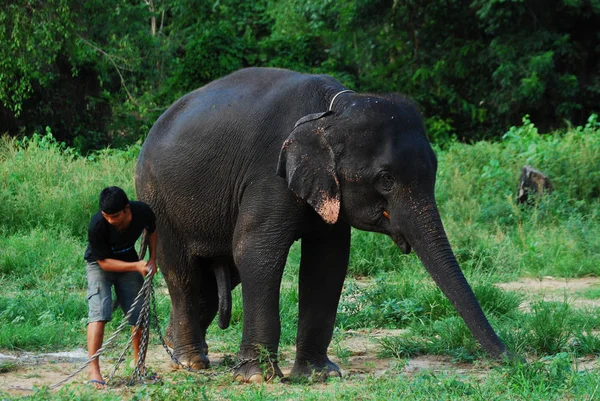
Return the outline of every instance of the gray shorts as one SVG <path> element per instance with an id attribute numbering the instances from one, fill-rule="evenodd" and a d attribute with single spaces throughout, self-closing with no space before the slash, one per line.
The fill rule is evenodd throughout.
<path id="1" fill-rule="evenodd" d="M 88 304 L 88 323 L 102 321 L 110 321 L 112 317 L 112 296 L 111 287 L 114 285 L 118 303 L 126 314 L 130 308 L 143 284 L 144 279 L 140 273 L 136 272 L 107 272 L 101 269 L 98 263 L 86 261 L 86 266 L 88 286 L 87 296 Z M 130 325 L 135 326 L 141 309 L 143 300 L 141 299 L 136 306 L 134 311 L 128 321 Z"/>

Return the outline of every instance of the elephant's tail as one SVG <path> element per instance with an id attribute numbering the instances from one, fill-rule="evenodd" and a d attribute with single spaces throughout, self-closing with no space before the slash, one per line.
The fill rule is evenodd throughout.
<path id="1" fill-rule="evenodd" d="M 213 267 L 217 284 L 219 304 L 218 307 L 218 325 L 221 329 L 225 329 L 229 327 L 231 316 L 232 298 L 231 277 L 228 263 L 215 263 Z"/>

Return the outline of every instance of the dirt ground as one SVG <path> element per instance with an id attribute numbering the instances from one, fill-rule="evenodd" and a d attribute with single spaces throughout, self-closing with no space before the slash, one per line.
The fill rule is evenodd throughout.
<path id="1" fill-rule="evenodd" d="M 567 302 L 572 306 L 581 308 L 586 307 L 600 307 L 600 299 L 587 299 L 581 296 L 586 290 L 593 289 L 600 289 L 600 278 L 596 277 L 586 277 L 574 279 L 556 278 L 547 276 L 539 279 L 529 278 L 522 278 L 513 282 L 497 284 L 497 286 L 505 290 L 519 292 L 524 294 L 525 298 L 520 307 L 525 310 L 529 310 L 529 305 L 532 300 L 541 298 L 546 301 Z"/>
<path id="2" fill-rule="evenodd" d="M 389 370 L 393 370 L 395 374 L 401 373 L 412 374 L 424 369 L 435 371 L 451 371 L 455 373 L 467 373 L 481 368 L 471 364 L 455 364 L 448 357 L 434 356 L 422 356 L 411 359 L 405 364 L 391 358 L 377 358 L 378 342 L 382 337 L 399 335 L 402 330 L 380 330 L 368 331 L 347 331 L 344 339 L 338 345 L 344 349 L 351 350 L 349 355 L 342 360 L 336 357 L 333 348 L 330 353 L 332 360 L 341 366 L 345 377 L 359 379 L 368 375 L 384 375 Z M 34 386 L 52 385 L 64 379 L 87 361 L 87 352 L 81 348 L 70 352 L 38 354 L 28 353 L 0 353 L 0 363 L 14 363 L 14 370 L 0 374 L 0 390 L 10 394 L 23 396 L 31 394 Z M 173 372 L 169 362 L 169 357 L 161 346 L 152 346 L 148 352 L 147 365 L 165 380 L 169 380 Z M 289 375 L 293 362 L 293 352 L 284 352 L 291 357 L 279 362 L 284 375 Z M 116 358 L 101 359 L 105 378 L 109 375 Z M 87 370 L 84 370 L 67 383 L 87 384 Z M 222 364 L 223 354 L 209 353 L 212 365 L 218 366 Z M 122 383 L 125 367 L 121 366 L 116 375 Z M 120 383 L 115 386 L 119 388 L 124 384 Z"/>
<path id="3" fill-rule="evenodd" d="M 384 337 L 400 335 L 401 330 L 345 331 L 343 340 L 338 343 L 332 342 L 330 353 L 332 360 L 341 366 L 345 377 L 359 379 L 368 375 L 383 375 L 392 370 L 396 374 L 412 374 L 424 370 L 464 374 L 485 375 L 489 367 L 481 364 L 453 363 L 449 357 L 427 355 L 416 357 L 404 362 L 391 358 L 377 358 L 379 340 Z M 62 380 L 87 361 L 87 352 L 81 348 L 68 352 L 37 354 L 25 352 L 9 352 L 0 350 L 0 365 L 5 367 L 6 372 L 0 371 L 0 390 L 16 396 L 25 396 L 30 394 L 33 386 L 51 385 Z M 533 297 L 562 301 L 567 296 L 569 302 L 575 307 L 582 306 L 600 307 L 600 300 L 583 299 L 576 294 L 589 288 L 600 288 L 600 278 L 560 279 L 546 277 L 542 279 L 521 279 L 515 282 L 497 285 L 506 290 L 524 292 L 525 299 L 521 307 L 528 308 L 528 304 Z M 161 346 L 152 346 L 148 352 L 147 365 L 165 380 L 169 380 L 173 371 L 169 362 L 169 357 Z M 290 357 L 280 361 L 280 366 L 285 376 L 289 374 L 293 361 L 293 351 L 283 353 Z M 103 372 L 106 378 L 112 369 L 111 360 L 114 364 L 114 358 L 102 359 Z M 580 367 L 600 367 L 600 361 L 596 359 L 580 360 Z M 87 369 L 69 381 L 84 385 L 87 381 Z M 224 355 L 210 353 L 211 363 L 216 366 L 221 365 Z M 336 357 L 334 346 L 349 351 L 343 359 Z M 117 376 L 123 377 L 124 368 L 120 367 Z"/>

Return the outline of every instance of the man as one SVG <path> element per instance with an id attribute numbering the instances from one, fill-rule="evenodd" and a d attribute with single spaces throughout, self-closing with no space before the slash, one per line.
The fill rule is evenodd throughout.
<path id="1" fill-rule="evenodd" d="M 88 246 L 84 256 L 87 266 L 88 294 L 88 319 L 87 336 L 88 356 L 93 356 L 101 347 L 103 342 L 105 323 L 111 320 L 112 306 L 111 287 L 114 285 L 118 303 L 127 314 L 143 284 L 144 278 L 147 274 L 153 275 L 156 270 L 156 254 L 157 234 L 154 213 L 148 205 L 142 202 L 129 201 L 125 192 L 121 188 L 113 186 L 103 189 L 100 195 L 100 210 L 91 219 L 88 230 Z M 134 358 L 136 364 L 141 356 L 143 362 L 146 355 L 139 355 L 141 335 L 141 331 L 135 327 L 143 301 L 139 301 L 128 322 L 132 327 Z M 140 261 L 134 244 L 146 228 L 150 255 L 149 261 Z M 106 386 L 100 370 L 99 357 L 90 363 L 89 375 L 90 381 L 96 388 L 100 389 Z"/>

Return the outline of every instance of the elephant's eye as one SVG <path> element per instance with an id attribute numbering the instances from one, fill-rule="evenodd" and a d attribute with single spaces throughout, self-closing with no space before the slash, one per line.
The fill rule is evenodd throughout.
<path id="1" fill-rule="evenodd" d="M 391 173 L 387 172 L 388 171 L 383 171 L 378 175 L 377 184 L 380 190 L 385 191 L 383 192 L 388 192 L 392 190 L 394 183 L 394 179 Z"/>

